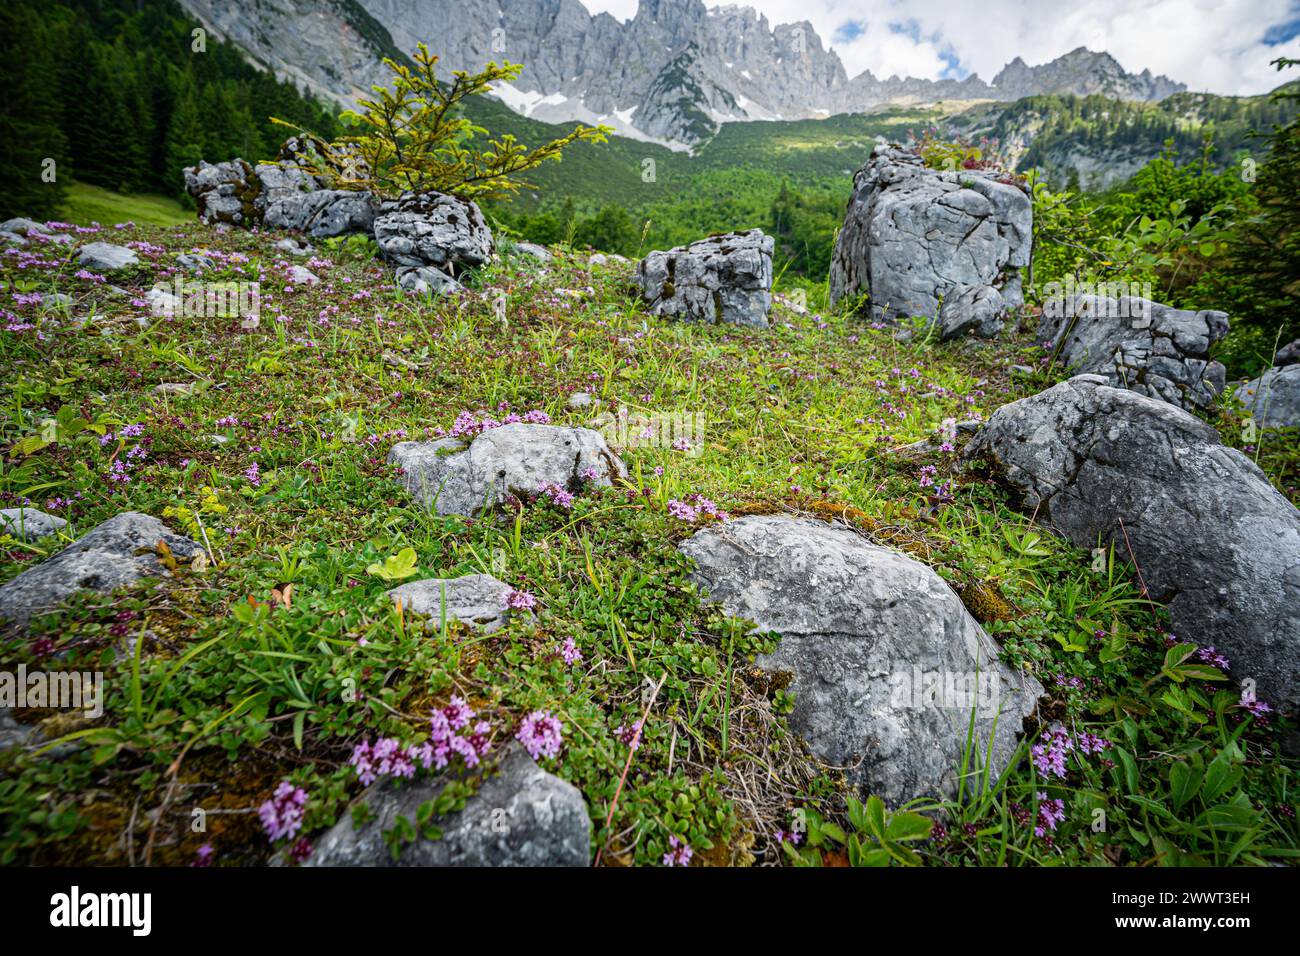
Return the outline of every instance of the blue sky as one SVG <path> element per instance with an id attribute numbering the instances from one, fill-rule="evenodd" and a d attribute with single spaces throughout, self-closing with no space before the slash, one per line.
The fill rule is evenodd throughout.
<path id="1" fill-rule="evenodd" d="M 1032 65 L 1044 62 L 1080 46 L 1110 51 L 1127 70 L 1139 72 L 1146 67 L 1186 83 L 1194 90 L 1243 94 L 1263 93 L 1290 78 L 1300 78 L 1300 68 L 1280 75 L 1268 62 L 1281 55 L 1300 59 L 1300 0 L 1062 0 L 1049 4 L 1027 0 L 728 0 L 760 10 L 772 24 L 808 20 L 841 57 L 850 76 L 869 69 L 878 76 L 901 75 L 962 78 L 973 72 L 990 81 L 1000 68 L 1017 55 Z M 638 0 L 581 0 L 592 12 L 604 10 L 624 19 L 634 15 Z"/>

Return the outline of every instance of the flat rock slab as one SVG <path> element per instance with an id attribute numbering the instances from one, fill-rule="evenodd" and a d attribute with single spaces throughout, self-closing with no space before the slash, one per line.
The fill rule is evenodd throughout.
<path id="1" fill-rule="evenodd" d="M 405 782 L 377 781 L 361 797 L 375 817 L 360 829 L 354 829 L 350 813 L 345 812 L 338 823 L 320 839 L 305 866 L 500 867 L 530 867 L 589 866 L 591 855 L 590 821 L 587 804 L 576 787 L 537 766 L 519 744 L 512 742 L 503 749 L 498 763 L 460 812 L 431 821 L 442 830 L 441 840 L 420 839 L 405 846 L 395 862 L 381 834 L 392 829 L 399 814 L 415 823 L 419 806 L 440 794 L 444 784 L 441 778 Z"/>
<path id="2" fill-rule="evenodd" d="M 774 653 L 758 657 L 758 666 L 767 673 L 789 672 L 795 702 L 790 722 L 819 760 L 842 769 L 863 795 L 878 795 L 894 806 L 923 795 L 955 795 L 972 710 L 981 756 L 992 737 L 992 776 L 1002 773 L 1015 748 L 1023 717 L 1032 713 L 1043 690 L 1036 680 L 1000 664 L 998 646 L 973 619 L 952 589 L 928 567 L 899 553 L 873 545 L 847 526 L 794 517 L 749 516 L 709 527 L 684 542 L 679 549 L 696 562 L 693 581 L 731 616 L 751 621 L 762 631 L 780 633 L 781 641 Z"/>
<path id="3" fill-rule="evenodd" d="M 755 229 L 747 232 L 714 236 L 666 251 L 652 251 L 638 264 L 637 279 L 644 300 L 652 314 L 688 321 L 766 327 L 772 303 L 771 289 L 773 278 L 772 260 L 774 239 Z"/>
<path id="4" fill-rule="evenodd" d="M 489 574 L 471 574 L 455 578 L 436 578 L 410 582 L 386 592 L 396 602 L 400 602 L 405 609 L 427 616 L 436 622 L 442 620 L 444 602 L 447 620 L 458 620 L 475 629 L 487 633 L 498 630 L 508 622 L 512 613 L 505 605 L 506 598 L 512 590 L 510 586 Z"/>
<path id="5" fill-rule="evenodd" d="M 596 478 L 587 482 L 597 487 L 611 487 L 614 479 L 627 476 L 627 468 L 599 433 L 589 429 L 525 423 L 515 423 L 485 430 L 468 443 L 454 437 L 430 442 L 402 442 L 392 447 L 387 461 L 402 467 L 404 487 L 420 502 L 440 514 L 473 515 L 498 504 L 511 495 L 524 496 L 535 494 L 551 484 L 575 491 L 587 469 L 595 469 Z"/>
<path id="6" fill-rule="evenodd" d="M 1094 295 L 1065 295 L 1046 299 L 1038 332 L 1039 341 L 1052 348 L 1057 364 L 1074 372 L 1100 374 L 1114 387 L 1121 387 L 1189 409 L 1210 407 L 1225 387 L 1225 368 L 1209 358 L 1209 348 L 1229 331 L 1228 315 L 1210 309 L 1197 312 L 1180 310 L 1139 297 L 1106 297 Z"/>
<path id="7" fill-rule="evenodd" d="M 107 520 L 49 559 L 23 572 L 0 587 L 0 617 L 22 629 L 36 616 L 52 611 L 68 598 L 81 591 L 106 592 L 147 577 L 163 577 L 169 574 L 157 555 L 157 543 L 162 540 L 178 560 L 190 559 L 202 549 L 196 542 L 171 532 L 163 522 L 151 516 L 133 512 L 125 512 Z"/>
<path id="8" fill-rule="evenodd" d="M 139 261 L 135 252 L 127 247 L 104 242 L 92 242 L 81 247 L 78 252 L 78 264 L 87 269 L 100 272 L 109 272 L 136 265 Z"/>
<path id="9" fill-rule="evenodd" d="M 1032 205 L 1024 191 L 988 172 L 973 170 L 942 171 L 926 168 L 919 153 L 881 144 L 855 176 L 853 193 L 834 249 L 829 280 L 831 303 L 867 293 L 873 320 L 883 322 L 902 317 L 922 317 L 941 322 L 944 338 L 970 331 L 989 337 L 1001 329 L 1003 311 L 1023 305 L 1021 270 L 1028 266 L 1032 239 Z"/>
<path id="10" fill-rule="evenodd" d="M 1152 599 L 1167 604 L 1177 638 L 1215 647 L 1229 657 L 1235 677 L 1255 680 L 1260 700 L 1292 709 L 1300 702 L 1300 512 L 1272 487 L 1264 473 L 1242 453 L 1223 445 L 1214 429 L 1174 405 L 1111 386 L 1103 376 L 1082 375 L 998 409 L 966 448 L 967 457 L 982 459 L 1017 493 L 1025 509 L 1083 549 L 1112 544 L 1123 559 L 1133 554 Z"/>
<path id="11" fill-rule="evenodd" d="M 33 542 L 56 533 L 68 525 L 66 520 L 31 508 L 8 508 L 0 510 L 0 531 L 8 534 L 20 541 Z"/>
<path id="12" fill-rule="evenodd" d="M 1300 363 L 1267 369 L 1262 376 L 1238 388 L 1234 394 L 1249 411 L 1259 425 L 1266 427 L 1289 427 L 1300 426 Z"/>

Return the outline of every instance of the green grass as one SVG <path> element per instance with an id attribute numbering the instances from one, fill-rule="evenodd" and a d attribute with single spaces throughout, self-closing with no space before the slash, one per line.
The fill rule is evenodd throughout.
<path id="1" fill-rule="evenodd" d="M 112 224 L 131 221 L 140 225 L 159 226 L 171 226 L 190 222 L 194 215 L 178 201 L 166 196 L 142 194 L 124 194 L 82 182 L 73 182 L 68 190 L 66 203 L 60 213 L 61 220 L 80 225 L 87 225 L 93 222 Z"/>
<path id="2" fill-rule="evenodd" d="M 214 318 L 154 319 L 104 284 L 77 278 L 71 259 L 1 274 L 10 292 L 70 292 L 75 302 L 63 312 L 13 306 L 32 327 L 1 333 L 1 504 L 27 499 L 69 519 L 76 535 L 126 509 L 154 514 L 205 543 L 205 561 L 176 567 L 175 581 L 80 599 L 23 635 L 0 636 L 0 666 L 104 669 L 108 696 L 103 719 L 25 711 L 51 739 L 68 739 L 66 757 L 0 753 L 0 862 L 188 864 L 209 843 L 219 865 L 264 864 L 274 853 L 252 811 L 286 778 L 309 791 L 305 836 L 318 837 L 362 788 L 346 761 L 355 742 L 385 734 L 416 743 L 428 734 L 430 709 L 462 695 L 503 743 L 530 711 L 550 710 L 566 727 L 561 754 L 542 762 L 584 792 L 604 864 L 657 864 L 675 835 L 693 846 L 696 864 L 1080 864 L 1265 863 L 1295 856 L 1294 763 L 1278 757 L 1279 722 L 1255 722 L 1209 680 L 1196 683 L 1191 711 L 1171 706 L 1162 611 L 1143 602 L 1122 554 L 1095 570 L 1093 557 L 1041 532 L 994 487 L 958 466 L 958 450 L 917 456 L 902 447 L 1049 384 L 1010 376 L 1009 365 L 1037 360 L 1031 335 L 996 343 L 906 344 L 845 314 L 776 312 L 770 331 L 671 324 L 647 316 L 629 295 L 631 266 L 589 267 L 584 256 L 562 254 L 547 273 L 507 260 L 486 269 L 463 297 L 434 301 L 402 297 L 365 243 L 326 245 L 309 266 L 325 281 L 288 293 L 268 236 L 190 226 L 116 231 L 114 241 L 143 240 L 140 268 L 112 282 L 141 291 L 182 252 L 198 246 L 220 254 L 219 280 L 264 275 L 261 326 Z M 921 559 L 950 581 L 1004 649 L 1008 664 L 1034 672 L 1048 689 L 1041 717 L 1107 738 L 1113 747 L 1046 781 L 1023 758 L 995 783 L 980 773 L 979 753 L 968 753 L 966 785 L 936 831 L 906 808 L 850 803 L 840 775 L 814 761 L 786 726 L 790 695 L 749 663 L 772 642 L 700 601 L 675 544 L 696 529 L 668 513 L 668 501 L 701 493 L 731 513 L 789 513 L 847 520 L 871 539 Z M 645 446 L 622 449 L 632 475 L 627 487 L 579 493 L 570 511 L 539 498 L 472 521 L 432 516 L 411 502 L 384 456 L 393 442 L 449 428 L 458 415 L 544 410 L 555 423 L 580 424 L 618 408 L 705 416 L 699 454 Z M 537 615 L 488 636 L 396 611 L 383 594 L 391 584 L 367 570 L 412 548 L 419 578 L 487 570 L 538 599 Z M 643 716 L 645 687 L 662 683 L 609 825 L 605 824 L 629 750 L 617 733 Z M 54 550 L 0 539 L 0 581 L 13 577 Z M 1047 841 L 1032 833 L 1039 792 L 1064 801 L 1065 818 Z M 574 413 L 564 401 L 576 389 L 600 398 L 601 409 Z M 1271 437 L 1259 461 L 1267 469 L 1295 452 Z M 798 850 L 775 839 L 799 820 L 808 838 Z M 160 382 L 193 382 L 191 395 L 157 395 Z M 584 658 L 568 667 L 558 651 L 569 638 Z M 109 480 L 114 461 L 130 461 L 129 483 Z M 208 809 L 206 833 L 190 830 L 193 807 Z M 506 324 L 494 306 L 506 294 Z"/>

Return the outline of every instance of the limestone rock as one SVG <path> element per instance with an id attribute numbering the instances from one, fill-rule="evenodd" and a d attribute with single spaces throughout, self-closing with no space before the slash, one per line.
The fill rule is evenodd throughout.
<path id="1" fill-rule="evenodd" d="M 1270 368 L 1259 378 L 1246 383 L 1233 393 L 1250 412 L 1259 425 L 1267 427 L 1289 427 L 1300 426 L 1300 364 L 1291 364 L 1285 366 Z"/>
<path id="2" fill-rule="evenodd" d="M 109 272 L 137 265 L 139 261 L 134 251 L 124 246 L 103 242 L 92 242 L 81 247 L 78 254 L 78 261 L 81 266 L 92 271 Z"/>
<path id="3" fill-rule="evenodd" d="M 356 830 L 348 811 L 319 841 L 305 866 L 520 867 L 589 866 L 591 854 L 591 826 L 587 804 L 577 787 L 538 767 L 519 744 L 512 742 L 503 748 L 499 759 L 461 811 L 431 820 L 443 833 L 439 840 L 420 838 L 405 846 L 395 862 L 382 835 L 393 828 L 399 814 L 415 824 L 419 805 L 437 796 L 445 785 L 442 778 L 400 782 L 389 779 L 375 782 L 359 799 L 368 806 L 374 819 Z"/>
<path id="4" fill-rule="evenodd" d="M 610 487 L 615 479 L 627 476 L 626 467 L 599 433 L 588 429 L 524 423 L 516 423 L 485 430 L 468 443 L 452 437 L 430 442 L 403 442 L 393 446 L 387 460 L 402 467 L 404 485 L 421 503 L 441 514 L 473 515 L 505 500 L 509 495 L 534 495 L 550 484 L 574 490 L 589 467 L 595 469 L 596 478 L 590 483 L 598 487 Z"/>
<path id="5" fill-rule="evenodd" d="M 894 806 L 920 795 L 955 795 L 972 710 L 981 756 L 992 737 L 992 776 L 1001 773 L 1014 750 L 1023 717 L 1032 713 L 1043 688 L 1031 677 L 1015 672 L 998 660 L 999 648 L 969 614 L 953 590 L 928 567 L 901 554 L 872 544 L 844 525 L 784 516 L 749 516 L 708 527 L 681 544 L 680 550 L 695 561 L 694 582 L 729 614 L 781 635 L 777 649 L 756 662 L 767 673 L 790 672 L 795 703 L 790 723 L 822 762 L 846 769 L 848 778 L 864 795 L 877 794 Z"/>
<path id="6" fill-rule="evenodd" d="M 436 192 L 415 193 L 407 192 L 397 199 L 383 203 L 374 224 L 374 233 L 383 257 L 399 266 L 418 267 L 431 266 L 453 278 L 464 270 L 472 270 L 490 261 L 494 251 L 493 237 L 477 205 L 471 201 Z"/>
<path id="7" fill-rule="evenodd" d="M 1131 550 L 1152 599 L 1168 605 L 1173 631 L 1181 640 L 1215 646 L 1230 659 L 1235 677 L 1255 679 L 1260 699 L 1291 709 L 1300 701 L 1300 515 L 1247 456 L 1220 443 L 1217 431 L 1174 405 L 1112 386 L 1101 376 L 1080 375 L 1038 394 L 999 408 L 966 449 L 967 457 L 984 459 L 1019 496 L 1025 509 L 1083 549 L 1112 545 L 1123 559 Z"/>
<path id="8" fill-rule="evenodd" d="M 1209 407 L 1225 386 L 1225 367 L 1209 358 L 1209 348 L 1228 331 L 1227 315 L 1214 311 L 1187 312 L 1137 297 L 1112 298 L 1093 295 L 1061 295 L 1046 300 L 1039 328 L 1039 340 L 1053 349 L 1058 365 L 1076 372 L 1102 374 L 1113 387 L 1124 387 L 1187 409 Z"/>
<path id="9" fill-rule="evenodd" d="M 77 592 L 87 590 L 106 592 L 146 577 L 163 577 L 168 573 L 157 553 L 157 543 L 163 540 L 177 560 L 189 560 L 202 549 L 196 542 L 175 534 L 156 518 L 135 512 L 123 512 L 102 523 L 54 556 L 20 574 L 0 587 L 0 617 L 23 630 L 34 616 L 49 612 Z"/>
<path id="10" fill-rule="evenodd" d="M 55 534 L 68 524 L 65 519 L 31 508 L 0 508 L 0 532 L 7 533 L 17 540 L 31 542 Z"/>
<path id="11" fill-rule="evenodd" d="M 427 616 L 435 622 L 442 621 L 444 602 L 447 621 L 457 620 L 486 633 L 498 630 L 508 622 L 511 612 L 504 603 L 513 588 L 489 574 L 470 574 L 455 578 L 436 578 L 409 582 L 387 592 L 394 602 L 400 602 L 405 609 Z"/>
<path id="12" fill-rule="evenodd" d="M 652 251 L 638 264 L 637 279 L 644 300 L 652 314 L 695 322 L 722 323 L 766 328 L 772 303 L 771 288 L 773 279 L 772 260 L 775 240 L 756 229 L 748 232 L 715 236 L 666 251 Z"/>
<path id="13" fill-rule="evenodd" d="M 1017 185 L 1001 182 L 993 173 L 971 170 L 941 171 L 926 168 L 919 154 L 893 146 L 877 145 L 868 163 L 857 172 L 844 224 L 835 243 L 830 275 L 830 294 L 832 305 L 847 297 L 869 294 L 872 319 L 882 322 L 906 316 L 943 320 L 945 336 L 970 328 L 982 335 L 995 334 L 1001 311 L 1023 305 L 1020 271 L 1029 265 L 1032 233 L 1032 211 L 1029 197 Z M 941 303 L 950 303 L 948 317 L 940 316 Z"/>

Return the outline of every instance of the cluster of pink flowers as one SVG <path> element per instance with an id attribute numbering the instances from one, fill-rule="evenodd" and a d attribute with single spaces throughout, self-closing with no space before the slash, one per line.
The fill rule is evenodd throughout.
<path id="1" fill-rule="evenodd" d="M 515 735 L 535 761 L 543 757 L 554 757 L 558 755 L 563 741 L 563 728 L 559 720 L 548 711 L 538 710 L 526 715 Z"/>
<path id="2" fill-rule="evenodd" d="M 1085 756 L 1091 754 L 1100 754 L 1111 746 L 1111 742 L 1087 732 L 1073 735 L 1063 727 L 1053 727 L 1042 734 L 1039 742 L 1031 747 L 1031 755 L 1033 763 L 1040 773 L 1063 778 L 1068 774 L 1067 759 L 1069 753 L 1073 751 Z"/>
<path id="3" fill-rule="evenodd" d="M 244 476 L 252 487 L 260 487 L 261 481 L 259 466 L 255 461 L 244 471 Z"/>
<path id="4" fill-rule="evenodd" d="M 667 505 L 668 512 L 677 519 L 688 522 L 711 519 L 721 521 L 727 520 L 730 516 L 727 512 L 720 510 L 713 501 L 699 494 L 687 495 L 684 500 L 670 499 Z"/>
<path id="5" fill-rule="evenodd" d="M 272 798 L 260 805 L 258 813 L 268 837 L 272 842 L 294 836 L 301 828 L 304 816 L 307 797 L 306 791 L 287 781 L 282 781 L 274 792 Z"/>
<path id="6" fill-rule="evenodd" d="M 355 746 L 348 763 L 353 766 L 361 782 L 367 785 L 382 777 L 413 778 L 418 766 L 425 770 L 446 768 L 454 755 L 459 754 L 467 767 L 477 766 L 490 747 L 491 724 L 484 720 L 474 721 L 475 713 L 461 697 L 453 696 L 447 706 L 432 711 L 430 739 L 422 744 L 405 747 L 395 738 L 380 738 L 374 742 L 362 741 Z"/>
<path id="7" fill-rule="evenodd" d="M 670 849 L 663 857 L 663 865 L 668 867 L 679 866 L 688 866 L 693 856 L 693 851 L 691 847 L 674 835 L 669 838 Z"/>
<path id="8" fill-rule="evenodd" d="M 577 646 L 572 636 L 566 638 L 560 648 L 560 653 L 562 658 L 566 664 L 572 666 L 582 661 L 583 657 L 583 653 Z"/>
<path id="9" fill-rule="evenodd" d="M 615 733 L 616 737 L 626 746 L 633 751 L 639 748 L 641 741 L 641 733 L 643 721 L 638 720 L 629 726 L 621 724 L 616 728 Z"/>
<path id="10" fill-rule="evenodd" d="M 778 844 L 789 842 L 793 846 L 797 846 L 802 842 L 803 836 L 801 832 L 795 828 L 788 831 L 780 829 L 775 832 L 774 838 Z"/>
<path id="11" fill-rule="evenodd" d="M 104 477 L 111 483 L 123 484 L 131 482 L 131 472 L 135 466 L 148 457 L 148 447 L 149 439 L 145 438 L 114 459 Z M 145 426 L 141 423 L 131 423 L 120 428 L 117 433 L 107 432 L 99 437 L 99 443 L 102 447 L 118 439 L 124 444 L 127 440 L 142 438 Z"/>
<path id="12" fill-rule="evenodd" d="M 1202 662 L 1207 663 L 1227 673 L 1230 668 L 1229 660 L 1222 654 L 1217 651 L 1214 646 L 1209 646 L 1198 650 L 1196 654 L 1197 659 Z"/>
<path id="13" fill-rule="evenodd" d="M 1243 689 L 1240 697 L 1239 704 L 1242 708 L 1256 717 L 1261 718 L 1272 712 L 1272 708 L 1265 702 L 1257 700 L 1253 692 L 1247 689 Z"/>
<path id="14" fill-rule="evenodd" d="M 370 434 L 363 441 L 372 448 L 382 443 L 385 444 L 392 441 L 404 441 L 408 436 L 407 430 L 402 428 L 386 431 L 381 434 Z"/>
<path id="15" fill-rule="evenodd" d="M 356 745 L 348 761 L 354 768 L 361 782 L 367 786 L 380 777 L 389 776 L 408 778 L 413 777 L 415 770 L 415 758 L 410 750 L 402 746 L 396 738 L 381 738 L 372 743 L 364 741 Z"/>
<path id="16" fill-rule="evenodd" d="M 434 767 L 441 769 L 446 766 L 453 754 L 460 754 L 468 768 L 476 766 L 489 749 L 492 729 L 490 723 L 484 720 L 474 721 L 476 714 L 461 697 L 453 696 L 448 705 L 433 712 L 431 716 L 431 740 L 416 749 L 422 761 L 427 757 Z"/>
<path id="17" fill-rule="evenodd" d="M 1046 792 L 1038 792 L 1037 796 L 1039 803 L 1039 821 L 1034 829 L 1035 837 L 1045 837 L 1049 831 L 1055 831 L 1058 823 L 1062 822 L 1065 817 L 1063 798 L 1048 799 Z"/>
<path id="18" fill-rule="evenodd" d="M 445 434 L 455 438 L 476 436 L 486 430 L 520 422 L 538 424 L 549 424 L 551 420 L 546 412 L 541 410 L 532 410 L 523 414 L 511 413 L 499 420 L 489 417 L 480 418 L 467 411 L 462 411 L 457 417 L 450 431 L 445 433 L 442 429 L 435 429 L 435 435 L 441 437 Z"/>
<path id="19" fill-rule="evenodd" d="M 536 598 L 527 592 L 515 589 L 511 589 L 504 598 L 504 608 L 514 610 L 532 610 L 536 605 Z"/>
<path id="20" fill-rule="evenodd" d="M 558 507 L 565 510 L 571 510 L 575 496 L 557 484 L 551 483 L 542 487 L 541 492 L 545 497 Z"/>

